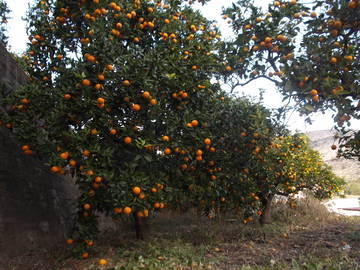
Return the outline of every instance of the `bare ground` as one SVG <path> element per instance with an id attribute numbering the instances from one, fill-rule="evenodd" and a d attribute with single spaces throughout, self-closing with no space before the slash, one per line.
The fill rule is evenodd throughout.
<path id="1" fill-rule="evenodd" d="M 241 220 L 235 217 L 212 220 L 197 217 L 194 212 L 183 215 L 165 213 L 159 218 L 152 222 L 152 230 L 146 241 L 136 241 L 126 221 L 119 231 L 106 233 L 97 241 L 90 258 L 86 260 L 74 256 L 70 249 L 63 247 L 53 250 L 37 250 L 12 259 L 2 264 L 1 270 L 47 270 L 130 269 L 224 269 L 228 270 L 243 269 L 249 270 L 262 269 L 295 269 L 316 269 L 353 270 L 360 269 L 360 217 L 342 217 L 329 213 L 319 204 L 311 202 L 311 209 L 308 202 L 299 205 L 295 210 L 283 205 L 274 207 L 274 224 L 263 226 L 258 225 L 257 221 L 246 225 L 242 224 Z M 108 263 L 103 267 L 98 266 L 98 258 L 105 258 Z"/>

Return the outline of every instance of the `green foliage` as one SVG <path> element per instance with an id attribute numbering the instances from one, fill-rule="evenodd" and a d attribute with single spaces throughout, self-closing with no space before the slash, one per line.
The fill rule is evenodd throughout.
<path id="1" fill-rule="evenodd" d="M 230 8 L 224 10 L 225 17 L 229 19 L 236 37 L 233 41 L 223 45 L 223 52 L 234 71 L 224 75 L 226 79 L 239 85 L 243 85 L 250 81 L 261 77 L 266 78 L 275 83 L 285 99 L 290 98 L 295 101 L 297 110 L 304 115 L 310 115 L 315 112 L 330 109 L 334 111 L 333 118 L 341 135 L 339 155 L 349 158 L 353 157 L 358 158 L 360 145 L 358 139 L 359 135 L 358 131 L 347 130 L 350 125 L 349 119 L 359 119 L 358 109 L 360 68 L 359 61 L 360 53 L 358 43 L 360 30 L 358 25 L 360 4 L 357 0 L 345 1 L 327 1 L 323 0 L 309 3 L 293 1 L 285 2 L 275 1 L 269 5 L 265 11 L 254 5 L 253 1 L 239 1 Z M 244 82 L 237 83 L 234 77 L 240 77 Z M 311 118 L 306 119 L 311 122 Z"/>
<path id="2" fill-rule="evenodd" d="M 9 18 L 8 15 L 10 11 L 8 7 L 6 2 L 4 0 L 0 0 L 0 41 L 3 45 L 7 45 L 8 36 L 7 35 L 6 25 L 8 21 Z"/>
<path id="3" fill-rule="evenodd" d="M 289 197 L 306 188 L 320 198 L 328 197 L 339 190 L 343 183 L 332 174 L 315 151 L 309 148 L 305 139 L 298 135 L 290 136 L 281 119 L 281 115 L 277 118 L 261 104 L 244 98 L 236 98 L 226 95 L 221 91 L 219 83 L 213 83 L 211 79 L 223 77 L 227 80 L 235 75 L 250 80 L 263 76 L 273 80 L 266 73 L 270 67 L 279 78 L 278 85 L 283 86 L 281 67 L 285 67 L 295 46 L 296 22 L 291 19 L 294 13 L 309 9 L 301 5 L 270 9 L 275 13 L 259 21 L 262 12 L 247 1 L 239 3 L 227 11 L 239 36 L 234 42 L 225 43 L 221 40 L 219 30 L 188 3 L 181 1 L 154 2 L 150 1 L 62 1 L 49 0 L 36 2 L 29 11 L 27 19 L 30 42 L 25 60 L 31 82 L 9 95 L 3 101 L 8 113 L 0 118 L 17 136 L 21 142 L 24 153 L 46 160 L 50 170 L 63 175 L 69 170 L 76 175 L 76 182 L 81 192 L 72 236 L 77 244 L 74 252 L 82 253 L 91 247 L 98 231 L 98 214 L 102 213 L 116 220 L 131 213 L 140 219 L 167 206 L 184 210 L 192 207 L 203 209 L 210 217 L 213 210 L 218 214 L 227 211 L 244 212 L 247 223 L 258 209 L 263 210 L 267 196 L 283 195 Z M 241 4 L 249 11 L 240 12 Z M 265 45 L 255 49 L 263 39 Z M 242 49 L 251 46 L 248 51 Z"/>
<path id="4" fill-rule="evenodd" d="M 189 152 L 189 147 L 204 148 L 204 138 L 209 137 L 209 132 L 203 127 L 209 115 L 204 108 L 218 98 L 219 86 L 209 82 L 219 65 L 217 55 L 213 53 L 218 46 L 217 29 L 190 6 L 179 1 L 167 1 L 163 3 L 132 1 L 97 2 L 51 1 L 41 1 L 34 4 L 27 14 L 28 28 L 31 43 L 26 57 L 31 83 L 8 96 L 5 103 L 9 109 L 9 117 L 3 116 L 2 121 L 12 128 L 22 143 L 24 152 L 39 157 L 49 157 L 48 164 L 52 172 L 63 174 L 69 168 L 76 173 L 76 180 L 81 192 L 79 200 L 74 237 L 79 238 L 83 249 L 87 246 L 83 239 L 93 239 L 97 231 L 97 212 L 102 212 L 115 218 L 130 211 L 139 216 L 148 216 L 149 210 L 154 211 L 164 207 L 182 188 L 180 180 L 185 177 L 176 157 L 177 148 Z M 197 127 L 186 125 L 194 119 L 199 123 Z"/>

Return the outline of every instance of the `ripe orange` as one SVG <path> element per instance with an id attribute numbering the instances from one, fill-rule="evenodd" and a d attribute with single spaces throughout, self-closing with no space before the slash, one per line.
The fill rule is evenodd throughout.
<path id="1" fill-rule="evenodd" d="M 191 68 L 192 70 L 196 70 L 197 68 L 196 64 L 195 66 L 194 64 Z"/>
<path id="2" fill-rule="evenodd" d="M 84 173 L 88 176 L 91 176 L 95 173 L 91 170 L 88 170 Z"/>
<path id="3" fill-rule="evenodd" d="M 196 155 L 199 156 L 201 156 L 203 153 L 203 151 L 199 149 L 196 151 Z"/>
<path id="4" fill-rule="evenodd" d="M 72 239 L 68 239 L 67 238 L 66 243 L 69 245 L 73 244 L 74 240 Z"/>
<path id="5" fill-rule="evenodd" d="M 318 95 L 318 91 L 316 89 L 312 89 L 309 93 L 311 96 L 315 96 Z"/>
<path id="6" fill-rule="evenodd" d="M 337 58 L 335 57 L 331 57 L 330 60 L 331 63 L 337 63 Z"/>
<path id="7" fill-rule="evenodd" d="M 24 151 L 29 150 L 30 149 L 29 145 L 24 145 L 20 148 Z"/>
<path id="8" fill-rule="evenodd" d="M 124 207 L 123 212 L 125 214 L 130 214 L 132 210 L 131 209 L 130 207 Z"/>
<path id="9" fill-rule="evenodd" d="M 97 177 L 96 176 L 94 181 L 97 183 L 101 183 L 102 179 L 102 177 L 98 176 Z"/>
<path id="10" fill-rule="evenodd" d="M 109 64 L 109 65 L 106 66 L 106 70 L 110 71 L 113 70 L 113 66 Z"/>
<path id="11" fill-rule="evenodd" d="M 105 99 L 100 97 L 100 98 L 97 99 L 97 103 L 101 104 L 105 103 Z"/>
<path id="12" fill-rule="evenodd" d="M 164 153 L 164 154 L 168 155 L 171 154 L 171 149 L 169 148 L 165 148 Z"/>
<path id="13" fill-rule="evenodd" d="M 204 140 L 204 144 L 209 145 L 211 144 L 211 140 L 209 138 L 205 138 Z"/>
<path id="14" fill-rule="evenodd" d="M 29 102 L 27 98 L 23 98 L 23 100 L 22 98 L 20 102 L 25 105 L 29 103 L 27 102 Z"/>
<path id="15" fill-rule="evenodd" d="M 110 129 L 109 133 L 112 135 L 115 135 L 117 132 L 117 130 L 115 129 Z"/>
<path id="16" fill-rule="evenodd" d="M 141 193 L 141 188 L 136 186 L 132 188 L 132 190 L 133 194 L 138 195 Z"/>
<path id="17" fill-rule="evenodd" d="M 354 0 L 352 0 L 352 1 L 348 3 L 348 8 L 353 9 L 355 9 L 357 5 L 357 2 Z"/>
<path id="18" fill-rule="evenodd" d="M 109 8 L 114 9 L 116 9 L 117 5 L 115 2 L 111 2 L 110 4 L 109 2 Z"/>
<path id="19" fill-rule="evenodd" d="M 68 152 L 64 152 L 59 155 L 59 157 L 63 159 L 67 159 L 69 157 L 69 153 Z"/>
<path id="20" fill-rule="evenodd" d="M 90 255 L 86 252 L 85 252 L 81 254 L 81 256 L 83 259 L 87 259 L 89 256 Z"/>
<path id="21" fill-rule="evenodd" d="M 151 99 L 150 101 L 150 105 L 156 105 L 157 103 L 156 99 Z"/>
<path id="22" fill-rule="evenodd" d="M 344 59 L 347 61 L 351 62 L 353 60 L 353 56 L 349 55 L 345 55 L 347 56 L 344 56 Z"/>
<path id="23" fill-rule="evenodd" d="M 100 84 L 96 84 L 95 87 L 96 90 L 100 90 L 102 87 L 102 85 Z"/>
<path id="24" fill-rule="evenodd" d="M 247 30 L 248 30 L 252 28 L 252 25 L 248 24 L 243 27 Z"/>
<path id="25" fill-rule="evenodd" d="M 84 79 L 83 81 L 82 79 L 82 85 L 85 86 L 90 86 L 91 84 L 91 83 L 88 79 Z"/>
<path id="26" fill-rule="evenodd" d="M 164 141 L 169 141 L 170 140 L 169 136 L 163 136 L 162 139 Z"/>
<path id="27" fill-rule="evenodd" d="M 150 93 L 147 91 L 146 91 L 142 93 L 142 97 L 146 99 L 150 97 Z"/>
<path id="28" fill-rule="evenodd" d="M 84 154 L 82 155 L 88 157 L 90 155 L 90 151 L 88 150 L 83 150 L 82 154 Z"/>
<path id="29" fill-rule="evenodd" d="M 198 120 L 192 120 L 191 123 L 192 126 L 194 127 L 198 126 L 199 123 Z"/>
<path id="30" fill-rule="evenodd" d="M 63 98 L 66 100 L 67 100 L 71 99 L 71 95 L 69 94 L 64 94 Z"/>
<path id="31" fill-rule="evenodd" d="M 104 265 L 108 262 L 104 259 L 100 259 L 98 263 L 100 264 L 98 265 Z"/>
<path id="32" fill-rule="evenodd" d="M 57 166 L 52 166 L 50 170 L 55 173 L 58 172 L 59 172 L 60 168 Z"/>
<path id="33" fill-rule="evenodd" d="M 90 204 L 87 203 L 83 205 L 83 209 L 85 210 L 89 210 L 91 208 Z"/>
<path id="34" fill-rule="evenodd" d="M 187 169 L 188 165 L 187 167 L 187 164 L 182 164 L 181 167 L 183 170 Z"/>
<path id="35" fill-rule="evenodd" d="M 93 63 L 96 62 L 96 58 L 93 56 L 89 54 L 85 55 L 86 60 Z"/>
<path id="36" fill-rule="evenodd" d="M 313 96 L 312 95 L 312 99 L 314 102 L 318 102 L 319 100 L 319 96 L 317 95 Z"/>
<path id="37" fill-rule="evenodd" d="M 115 208 L 114 209 L 114 213 L 119 214 L 122 212 L 122 209 L 118 207 L 117 207 Z"/>
<path id="38" fill-rule="evenodd" d="M 93 241 L 91 240 L 85 240 L 86 245 L 89 246 L 93 246 Z"/>
<path id="39" fill-rule="evenodd" d="M 154 203 L 153 206 L 155 209 L 160 208 L 160 204 L 158 203 Z"/>
<path id="40" fill-rule="evenodd" d="M 127 80 L 124 80 L 122 83 L 122 85 L 127 86 L 131 85 L 129 84 L 131 83 Z"/>
<path id="41" fill-rule="evenodd" d="M 98 73 L 97 78 L 102 81 L 105 80 L 105 76 L 103 74 L 99 74 Z"/>
<path id="42" fill-rule="evenodd" d="M 133 110 L 135 111 L 139 111 L 140 109 L 141 108 L 139 104 L 134 104 L 132 107 Z"/>
<path id="43" fill-rule="evenodd" d="M 129 144 L 130 144 L 132 140 L 131 137 L 128 136 L 123 139 L 124 143 Z"/>

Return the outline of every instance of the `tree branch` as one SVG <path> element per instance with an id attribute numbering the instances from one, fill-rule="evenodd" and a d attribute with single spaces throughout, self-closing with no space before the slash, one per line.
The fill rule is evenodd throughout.
<path id="1" fill-rule="evenodd" d="M 280 84 L 281 82 L 278 81 L 269 77 L 270 76 L 263 75 L 259 75 L 255 77 L 254 77 L 243 83 L 238 83 L 233 86 L 231 92 L 232 93 L 235 88 L 239 86 L 241 87 L 246 85 L 255 80 L 260 78 L 264 78 L 267 79 L 276 84 Z"/>

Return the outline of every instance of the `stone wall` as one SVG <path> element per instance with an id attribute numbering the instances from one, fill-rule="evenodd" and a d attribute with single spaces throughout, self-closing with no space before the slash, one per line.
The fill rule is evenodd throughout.
<path id="1" fill-rule="evenodd" d="M 64 242 L 65 237 L 71 225 L 71 214 L 77 190 L 71 177 L 62 177 L 52 174 L 47 167 L 43 166 L 40 161 L 30 156 L 25 156 L 20 150 L 20 146 L 13 134 L 4 127 L 0 127 L 0 259 L 5 257 L 14 256 L 39 247 L 46 248 Z M 26 76 L 16 62 L 0 43 L 0 83 L 7 85 L 10 90 L 20 86 L 26 82 Z"/>
<path id="2" fill-rule="evenodd" d="M 26 81 L 26 75 L 16 62 L 7 51 L 5 47 L 0 43 L 0 82 L 10 87 L 11 88 L 16 88 L 25 83 Z"/>

